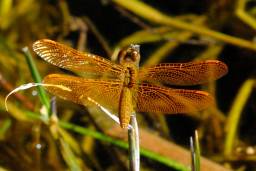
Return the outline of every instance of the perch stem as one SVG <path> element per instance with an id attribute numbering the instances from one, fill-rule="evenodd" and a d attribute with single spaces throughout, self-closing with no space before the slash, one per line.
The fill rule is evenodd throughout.
<path id="1" fill-rule="evenodd" d="M 130 125 L 133 126 L 129 129 L 128 130 L 128 141 L 129 145 L 130 163 L 130 171 L 139 171 L 140 167 L 140 156 L 139 139 L 139 135 L 138 126 L 136 118 L 136 114 L 135 113 L 131 115 Z"/>

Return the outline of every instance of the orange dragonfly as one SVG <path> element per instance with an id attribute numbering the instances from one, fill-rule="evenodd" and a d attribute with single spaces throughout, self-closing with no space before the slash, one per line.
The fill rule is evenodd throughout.
<path id="1" fill-rule="evenodd" d="M 173 85 L 183 85 L 181 86 L 202 84 L 219 78 L 226 74 L 228 70 L 227 66 L 223 62 L 216 60 L 208 60 L 199 62 L 177 63 L 163 63 L 149 67 L 143 67 L 139 69 L 139 64 L 140 56 L 138 46 L 132 45 L 120 51 L 119 56 L 119 64 L 114 63 L 102 57 L 87 53 L 83 53 L 64 45 L 48 39 L 37 40 L 33 45 L 33 49 L 41 58 L 54 65 L 71 71 L 89 74 L 88 78 L 84 78 L 73 76 L 58 74 L 53 74 L 47 75 L 42 82 L 48 84 L 60 85 L 68 88 L 70 91 L 56 87 L 45 87 L 49 92 L 61 98 L 69 100 L 79 104 L 84 104 L 88 103 L 88 98 L 94 99 L 98 103 L 114 112 L 119 113 L 120 126 L 125 129 L 128 125 L 130 120 L 130 114 L 134 112 L 158 112 L 174 114 L 179 113 L 190 113 L 204 109 L 213 103 L 213 98 L 209 93 L 197 90 L 176 89 L 153 85 L 153 83 L 161 83 Z"/>

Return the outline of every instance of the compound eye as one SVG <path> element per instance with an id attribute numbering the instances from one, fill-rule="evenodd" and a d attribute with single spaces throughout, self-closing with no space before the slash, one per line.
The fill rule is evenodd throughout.
<path id="1" fill-rule="evenodd" d="M 129 52 L 128 50 L 124 58 L 125 61 L 129 61 L 133 62 L 137 61 L 138 52 L 133 50 L 130 50 Z"/>

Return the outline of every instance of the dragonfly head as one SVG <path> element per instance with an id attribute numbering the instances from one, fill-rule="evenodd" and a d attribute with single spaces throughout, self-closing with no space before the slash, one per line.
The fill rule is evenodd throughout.
<path id="1" fill-rule="evenodd" d="M 139 45 L 130 44 L 132 45 L 129 46 L 124 48 L 120 51 L 118 55 L 119 63 L 122 64 L 128 64 L 126 63 L 132 64 L 136 64 L 134 65 L 139 66 L 140 56 L 140 49 Z"/>

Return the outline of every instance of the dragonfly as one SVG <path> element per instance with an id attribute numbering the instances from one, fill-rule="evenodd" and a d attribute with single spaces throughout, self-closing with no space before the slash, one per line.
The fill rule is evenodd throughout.
<path id="1" fill-rule="evenodd" d="M 42 39 L 33 43 L 33 50 L 44 60 L 56 66 L 74 72 L 84 73 L 86 77 L 81 77 L 64 74 L 52 74 L 48 75 L 43 79 L 43 83 L 57 85 L 45 88 L 54 95 L 66 100 L 83 105 L 89 103 L 88 98 L 93 99 L 98 103 L 113 112 L 118 113 L 121 128 L 127 128 L 130 120 L 131 113 L 136 112 L 145 112 L 173 114 L 182 113 L 193 113 L 204 109 L 212 105 L 214 101 L 212 96 L 207 92 L 199 90 L 181 89 L 172 88 L 160 85 L 179 85 L 183 86 L 203 84 L 218 79 L 227 73 L 228 69 L 226 64 L 217 60 L 208 60 L 195 62 L 179 63 L 161 63 L 153 66 L 143 67 L 139 67 L 140 54 L 138 45 L 131 45 L 121 50 L 118 56 L 118 62 L 116 63 L 100 56 L 88 53 L 83 53 L 65 45 L 48 39 Z M 59 88 L 61 85 L 68 89 Z"/>

